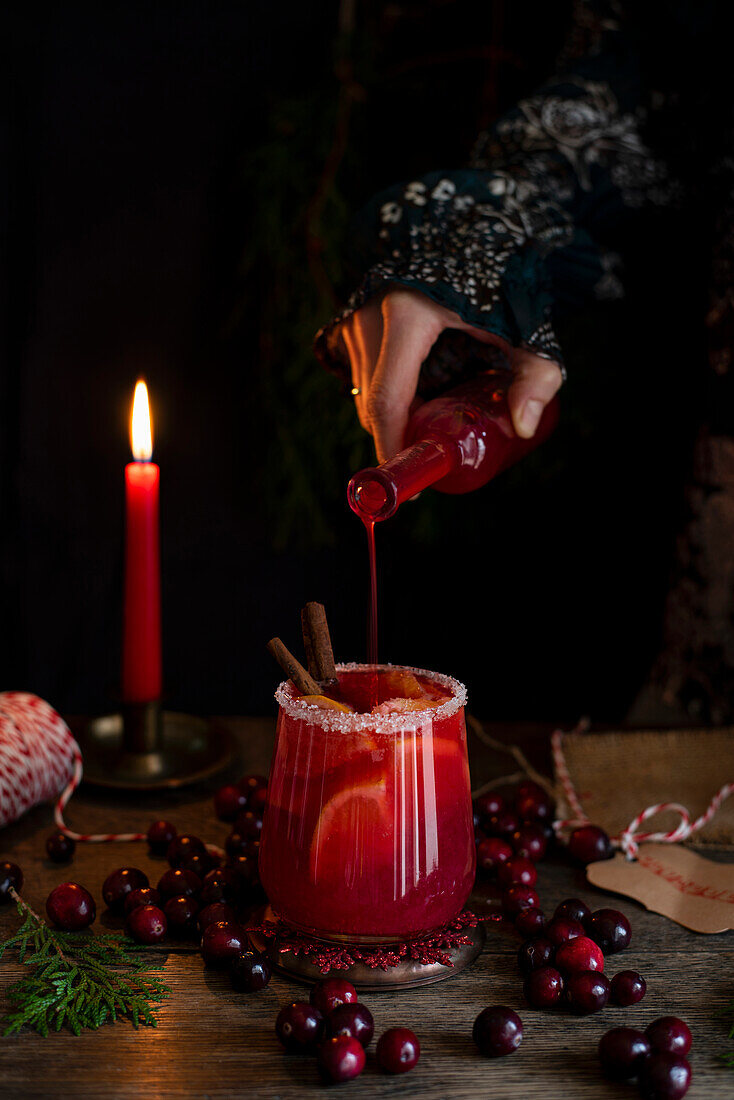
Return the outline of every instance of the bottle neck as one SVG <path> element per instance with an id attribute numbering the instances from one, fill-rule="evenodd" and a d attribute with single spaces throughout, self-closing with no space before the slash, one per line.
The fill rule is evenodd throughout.
<path id="1" fill-rule="evenodd" d="M 454 448 L 448 441 L 440 442 L 429 439 L 422 439 L 410 445 L 394 457 L 377 467 L 365 469 L 354 475 L 348 485 L 348 499 L 352 510 L 366 522 L 380 521 L 391 517 L 401 504 L 447 475 L 453 470 L 458 457 Z"/>

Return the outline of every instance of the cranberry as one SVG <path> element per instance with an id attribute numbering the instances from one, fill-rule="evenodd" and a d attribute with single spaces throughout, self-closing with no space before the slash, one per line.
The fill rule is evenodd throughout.
<path id="1" fill-rule="evenodd" d="M 260 849 L 260 839 L 250 839 L 243 843 L 242 850 L 242 854 L 251 857 L 256 861 L 259 859 Z"/>
<path id="2" fill-rule="evenodd" d="M 199 904 L 193 897 L 184 895 L 167 898 L 164 907 L 165 916 L 171 931 L 181 935 L 192 934 L 197 931 L 196 917 L 199 909 Z"/>
<path id="3" fill-rule="evenodd" d="M 520 798 L 530 795 L 533 795 L 539 798 L 548 798 L 550 797 L 544 787 L 535 781 L 530 779 L 526 779 L 518 783 L 515 794 L 515 805 Z"/>
<path id="4" fill-rule="evenodd" d="M 584 971 L 604 971 L 604 957 L 599 947 L 590 938 L 583 936 L 579 936 L 560 945 L 557 950 L 555 958 L 556 964 L 561 971 L 566 974 Z"/>
<path id="5" fill-rule="evenodd" d="M 218 868 L 208 872 L 202 880 L 199 899 L 203 907 L 220 901 L 231 902 L 236 901 L 238 890 L 237 874 L 230 868 Z"/>
<path id="6" fill-rule="evenodd" d="M 177 831 L 175 826 L 169 822 L 164 820 L 159 820 L 151 823 L 147 831 L 146 837 L 149 848 L 152 854 L 161 855 L 165 855 L 171 843 L 177 837 Z"/>
<path id="7" fill-rule="evenodd" d="M 312 986 L 309 999 L 311 1004 L 315 1007 L 325 1016 L 339 1005 L 358 1002 L 358 996 L 356 988 L 350 983 L 344 979 L 338 978 L 327 978 L 317 982 Z"/>
<path id="8" fill-rule="evenodd" d="M 46 851 L 49 859 L 53 862 L 62 864 L 70 862 L 73 858 L 76 846 L 74 839 L 61 832 L 57 832 L 49 836 L 46 841 Z"/>
<path id="9" fill-rule="evenodd" d="M 563 977 L 559 970 L 551 966 L 542 966 L 529 972 L 526 977 L 523 986 L 523 993 L 529 1005 L 535 1008 L 548 1008 L 557 1006 L 560 1002 L 564 991 L 564 982 Z"/>
<path id="10" fill-rule="evenodd" d="M 599 1041 L 598 1052 L 603 1071 L 609 1078 L 621 1080 L 637 1076 L 651 1048 L 648 1040 L 642 1032 L 628 1027 L 617 1027 L 606 1032 Z"/>
<path id="11" fill-rule="evenodd" d="M 517 855 L 498 866 L 497 876 L 499 883 L 504 886 L 519 885 L 531 887 L 536 884 L 538 875 L 535 865 L 529 860 Z"/>
<path id="12" fill-rule="evenodd" d="M 364 1049 L 358 1040 L 349 1036 L 340 1036 L 327 1039 L 319 1048 L 318 1057 L 318 1066 L 323 1077 L 328 1081 L 336 1083 L 350 1080 L 358 1076 L 364 1068 L 366 1060 Z"/>
<path id="13" fill-rule="evenodd" d="M 247 841 L 259 840 L 263 826 L 263 821 L 262 814 L 249 808 L 238 814 L 235 824 L 235 830 Z"/>
<path id="14" fill-rule="evenodd" d="M 248 949 L 248 943 L 246 937 L 239 924 L 226 921 L 219 921 L 205 925 L 202 933 L 201 946 L 201 953 L 206 964 L 212 967 L 222 967 L 232 963 L 235 957 Z"/>
<path id="15" fill-rule="evenodd" d="M 20 867 L 15 863 L 8 861 L 2 861 L 0 864 L 0 904 L 10 902 L 12 899 L 10 892 L 11 888 L 17 893 L 21 890 L 23 883 L 23 874 Z"/>
<path id="16" fill-rule="evenodd" d="M 477 869 L 490 876 L 496 873 L 500 867 L 513 857 L 513 850 L 509 843 L 497 837 L 490 837 L 481 840 L 477 846 Z"/>
<path id="17" fill-rule="evenodd" d="M 518 951 L 518 964 L 522 972 L 526 974 L 541 967 L 549 965 L 554 960 L 555 948 L 551 942 L 543 937 L 535 937 L 525 942 Z"/>
<path id="18" fill-rule="evenodd" d="M 502 894 L 502 907 L 506 916 L 513 920 L 524 908 L 539 908 L 539 897 L 532 887 L 520 885 L 513 885 L 504 890 Z"/>
<path id="19" fill-rule="evenodd" d="M 381 1069 L 388 1073 L 395 1074 L 407 1072 L 417 1064 L 420 1054 L 420 1045 L 415 1033 L 408 1028 L 390 1028 L 380 1036 L 376 1048 L 376 1060 Z"/>
<path id="20" fill-rule="evenodd" d="M 519 827 L 520 822 L 516 813 L 510 809 L 505 809 L 485 820 L 485 828 L 490 835 L 497 836 L 509 840 Z"/>
<path id="21" fill-rule="evenodd" d="M 202 933 L 209 924 L 221 922 L 227 922 L 233 924 L 237 923 L 236 912 L 230 905 L 222 902 L 215 902 L 201 909 L 197 916 L 197 922 L 199 929 Z"/>
<path id="22" fill-rule="evenodd" d="M 526 937 L 539 935 L 543 931 L 545 924 L 545 916 L 542 910 L 535 907 L 524 909 L 515 917 L 515 928 L 522 935 Z"/>
<path id="23" fill-rule="evenodd" d="M 314 1048 L 318 1044 L 322 1037 L 324 1029 L 324 1019 L 320 1011 L 311 1004 L 303 1002 L 295 1002 L 283 1007 L 280 1011 L 276 1020 L 275 1028 L 277 1036 L 286 1049 L 297 1051 L 307 1051 Z M 361 1044 L 357 1044 L 360 1050 L 364 1053 Z"/>
<path id="24" fill-rule="evenodd" d="M 551 820 L 553 813 L 553 803 L 550 796 L 540 787 L 536 790 L 529 790 L 519 793 L 515 801 L 515 809 L 522 822 Z"/>
<path id="25" fill-rule="evenodd" d="M 248 808 L 259 814 L 263 813 L 267 800 L 268 789 L 266 782 L 253 788 L 248 797 Z"/>
<path id="26" fill-rule="evenodd" d="M 500 1057 L 511 1053 L 520 1047 L 523 1036 L 523 1025 L 519 1016 L 510 1008 L 503 1006 L 491 1006 L 486 1008 L 479 1014 L 474 1022 L 472 1036 L 481 1053 L 488 1057 Z"/>
<path id="27" fill-rule="evenodd" d="M 246 889 L 260 881 L 260 870 L 257 856 L 253 856 L 249 848 L 246 847 L 241 855 L 235 856 L 229 861 L 229 867 L 234 878 L 235 887 L 239 890 Z"/>
<path id="28" fill-rule="evenodd" d="M 596 971 L 582 971 L 569 974 L 566 980 L 566 992 L 568 1001 L 572 1011 L 579 1015 L 589 1014 L 601 1010 L 608 1002 L 610 990 L 610 982 L 604 974 Z"/>
<path id="29" fill-rule="evenodd" d="M 267 956 L 258 952 L 250 951 L 244 951 L 234 958 L 230 966 L 230 976 L 233 988 L 240 992 L 256 992 L 266 987 L 270 981 L 272 974 L 271 964 Z"/>
<path id="30" fill-rule="evenodd" d="M 247 807 L 248 801 L 248 795 L 239 786 L 232 784 L 221 786 L 214 796 L 214 807 L 216 815 L 220 820 L 227 822 L 233 822 L 239 812 Z"/>
<path id="31" fill-rule="evenodd" d="M 201 882 L 205 876 L 213 870 L 219 869 L 219 860 L 208 852 L 202 853 L 194 853 L 183 860 L 178 869 L 186 870 L 194 873 Z"/>
<path id="32" fill-rule="evenodd" d="M 506 802 L 502 795 L 492 791 L 477 795 L 473 802 L 474 809 L 480 820 L 480 823 L 503 812 L 506 807 Z"/>
<path id="33" fill-rule="evenodd" d="M 641 1096 L 647 1100 L 679 1100 L 687 1093 L 691 1079 L 691 1068 L 688 1062 L 683 1056 L 663 1051 L 653 1050 L 643 1063 L 639 1072 L 639 1089 Z"/>
<path id="34" fill-rule="evenodd" d="M 134 889 L 149 887 L 149 881 L 147 875 L 137 868 L 124 867 L 111 872 L 104 881 L 102 888 L 102 896 L 107 906 L 113 911 L 122 912 L 127 895 Z"/>
<path id="35" fill-rule="evenodd" d="M 584 927 L 580 922 L 564 917 L 554 917 L 547 924 L 544 930 L 544 935 L 557 947 L 566 942 L 585 935 Z"/>
<path id="36" fill-rule="evenodd" d="M 548 840 L 544 830 L 536 824 L 530 823 L 522 824 L 512 835 L 511 841 L 514 851 L 518 855 L 536 862 L 541 861 L 547 852 Z"/>
<path id="37" fill-rule="evenodd" d="M 84 887 L 72 882 L 67 882 L 59 885 L 52 890 L 46 901 L 46 911 L 51 922 L 66 931 L 75 931 L 86 928 L 94 921 L 96 914 L 96 905 L 91 895 Z"/>
<path id="38" fill-rule="evenodd" d="M 333 1037 L 344 1035 L 357 1039 L 364 1047 L 368 1046 L 372 1039 L 374 1032 L 374 1021 L 371 1013 L 366 1006 L 358 1002 L 340 1004 L 332 1010 L 326 1018 L 326 1032 L 328 1036 Z"/>
<path id="39" fill-rule="evenodd" d="M 554 917 L 560 917 L 572 920 L 584 925 L 591 916 L 592 911 L 586 903 L 579 899 L 575 898 L 568 898 L 559 903 L 554 912 Z"/>
<path id="40" fill-rule="evenodd" d="M 249 797 L 254 790 L 261 787 L 267 787 L 268 782 L 266 777 L 258 774 L 247 774 L 238 781 L 237 786 Z"/>
<path id="41" fill-rule="evenodd" d="M 608 835 L 601 828 L 591 825 L 584 825 L 572 831 L 568 843 L 568 850 L 575 859 L 584 864 L 609 859 L 613 857 L 613 849 Z"/>
<path id="42" fill-rule="evenodd" d="M 148 887 L 141 887 L 130 891 L 127 895 L 124 902 L 124 912 L 126 917 L 134 908 L 145 905 L 153 905 L 160 906 L 161 902 L 161 898 L 159 893 L 156 889 Z"/>
<path id="43" fill-rule="evenodd" d="M 129 935 L 139 943 L 150 944 L 158 943 L 165 937 L 167 930 L 167 922 L 165 912 L 156 906 L 148 905 L 132 909 L 126 920 L 126 929 Z"/>
<path id="44" fill-rule="evenodd" d="M 631 926 L 625 915 L 617 910 L 605 908 L 595 911 L 587 921 L 585 926 L 587 935 L 594 940 L 605 954 L 614 954 L 623 950 L 629 945 L 631 938 Z"/>
<path id="45" fill-rule="evenodd" d="M 259 871 L 257 859 L 249 854 L 241 854 L 232 859 L 228 868 L 232 873 L 236 892 L 243 897 L 248 897 L 259 884 Z"/>
<path id="46" fill-rule="evenodd" d="M 250 838 L 245 836 L 237 830 L 234 830 L 226 837 L 224 846 L 228 857 L 233 859 L 241 855 L 247 854 L 246 849 Z"/>
<path id="47" fill-rule="evenodd" d="M 166 851 L 166 856 L 170 865 L 174 867 L 181 867 L 188 858 L 195 854 L 206 855 L 206 846 L 200 838 L 187 834 L 173 837 Z"/>
<path id="48" fill-rule="evenodd" d="M 160 878 L 157 885 L 157 889 L 164 900 L 170 897 L 183 895 L 188 896 L 198 895 L 201 889 L 201 880 L 194 872 L 180 868 L 169 868 Z"/>
<path id="49" fill-rule="evenodd" d="M 653 1049 L 679 1055 L 684 1055 L 688 1053 L 692 1044 L 692 1036 L 689 1028 L 681 1019 L 671 1016 L 657 1018 L 644 1030 Z"/>
<path id="50" fill-rule="evenodd" d="M 639 973 L 631 970 L 616 973 L 611 980 L 611 1001 L 620 1006 L 628 1006 L 639 1002 L 644 998 L 646 991 L 646 982 Z"/>

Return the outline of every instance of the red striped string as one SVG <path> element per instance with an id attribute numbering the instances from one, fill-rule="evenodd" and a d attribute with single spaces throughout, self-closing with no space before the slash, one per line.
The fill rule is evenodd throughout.
<path id="1" fill-rule="evenodd" d="M 640 843 L 646 842 L 675 843 L 689 838 L 710 822 L 725 799 L 734 792 L 734 781 L 727 781 L 715 794 L 704 812 L 692 822 L 686 807 L 676 802 L 663 802 L 648 807 L 639 813 L 619 835 L 611 838 L 613 845 L 623 851 L 629 860 L 636 858 Z M 555 730 L 550 739 L 555 772 L 568 806 L 576 816 L 553 822 L 557 836 L 567 829 L 591 823 L 582 807 L 569 772 L 562 747 L 563 731 Z M 680 821 L 676 827 L 667 831 L 639 832 L 641 825 L 650 818 L 667 811 L 680 814 Z M 582 723 L 573 732 L 587 732 L 588 724 Z"/>

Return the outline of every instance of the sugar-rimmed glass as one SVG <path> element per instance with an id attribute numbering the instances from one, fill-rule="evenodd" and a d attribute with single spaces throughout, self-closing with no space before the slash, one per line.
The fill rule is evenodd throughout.
<path id="1" fill-rule="evenodd" d="M 436 700 L 424 709 L 410 709 L 412 700 L 400 714 L 349 713 L 304 702 L 289 680 L 281 684 L 276 692 L 279 714 L 260 852 L 260 876 L 274 912 L 291 925 L 318 938 L 362 942 L 390 942 L 438 928 L 457 915 L 467 900 L 474 879 L 475 853 L 464 709 L 467 694 L 463 685 L 450 677 L 418 669 L 350 664 L 338 666 L 340 683 L 368 687 L 380 675 L 411 674 L 435 690 Z"/>

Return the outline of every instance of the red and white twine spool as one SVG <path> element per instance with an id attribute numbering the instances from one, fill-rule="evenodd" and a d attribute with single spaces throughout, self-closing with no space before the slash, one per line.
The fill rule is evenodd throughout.
<path id="1" fill-rule="evenodd" d="M 63 821 L 63 809 L 81 781 L 83 772 L 82 755 L 77 743 L 63 719 L 48 703 L 32 693 L 9 691 L 0 694 L 0 828 L 14 821 L 36 805 L 56 798 L 54 820 L 59 829 L 73 840 L 99 842 L 118 840 L 145 840 L 145 833 L 113 834 L 79 834 L 68 828 Z"/>
<path id="2" fill-rule="evenodd" d="M 706 809 L 699 817 L 692 821 L 686 807 L 676 802 L 664 802 L 652 805 L 641 811 L 619 835 L 610 838 L 614 846 L 623 851 L 629 860 L 636 858 L 640 842 L 675 843 L 689 838 L 710 822 L 725 799 L 734 792 L 734 780 L 724 784 L 713 797 Z M 551 743 L 555 772 L 564 794 L 567 804 L 576 816 L 554 822 L 554 828 L 558 834 L 566 829 L 590 824 L 590 819 L 582 807 L 569 773 L 562 747 L 563 731 L 557 730 L 552 734 Z M 646 820 L 666 811 L 680 814 L 680 821 L 676 827 L 667 831 L 639 832 L 640 827 Z M 588 723 L 584 722 L 574 732 L 585 732 L 588 728 Z"/>
<path id="3" fill-rule="evenodd" d="M 81 780 L 82 768 L 81 752 L 69 729 L 59 714 L 47 703 L 35 695 L 23 692 L 9 691 L 0 694 L 0 827 L 16 820 L 34 806 L 57 796 L 64 788 Z"/>

